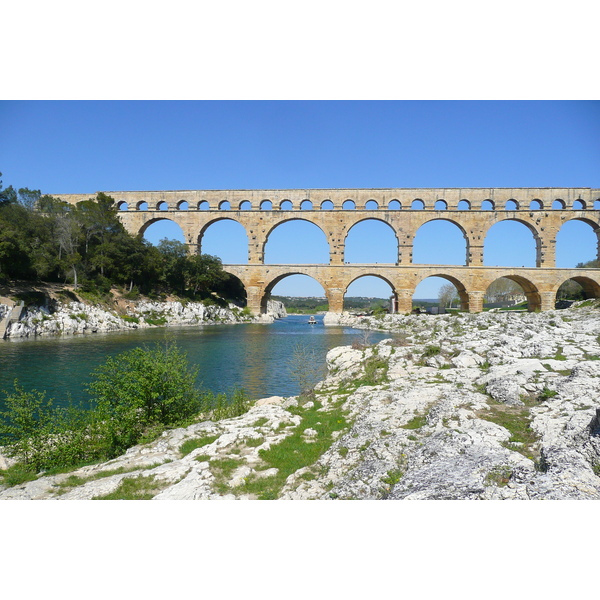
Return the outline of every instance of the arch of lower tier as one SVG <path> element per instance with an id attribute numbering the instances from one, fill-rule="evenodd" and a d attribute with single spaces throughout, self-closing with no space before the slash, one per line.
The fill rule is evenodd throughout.
<path id="1" fill-rule="evenodd" d="M 291 271 L 288 273 L 282 274 L 276 277 L 266 285 L 260 299 L 260 313 L 262 314 L 266 313 L 267 307 L 267 303 L 271 296 L 271 292 L 277 284 L 288 277 L 296 275 L 304 275 L 310 277 L 322 286 L 329 303 L 330 300 L 326 286 L 316 277 L 300 271 Z"/>
<path id="2" fill-rule="evenodd" d="M 501 276 L 486 280 L 485 292 L 494 281 L 503 277 L 517 283 L 522 289 L 527 299 L 528 305 L 528 311 L 533 312 L 542 310 L 542 297 L 538 288 L 532 281 L 523 276 L 509 273 Z M 556 292 L 558 289 L 557 287 L 554 296 L 554 300 L 556 297 Z M 552 308 L 554 308 L 554 301 L 552 304 Z M 544 307 L 546 311 L 549 308 Z"/>
<path id="3" fill-rule="evenodd" d="M 410 297 L 412 308 L 412 298 L 418 285 L 423 281 L 431 277 L 437 277 L 445 279 L 454 285 L 459 295 L 461 306 L 461 310 L 469 312 L 470 310 L 469 293 L 461 280 L 454 276 L 441 271 L 428 274 L 417 281 Z"/>

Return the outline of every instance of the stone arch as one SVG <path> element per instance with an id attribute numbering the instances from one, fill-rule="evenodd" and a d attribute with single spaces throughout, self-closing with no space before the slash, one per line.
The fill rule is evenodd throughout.
<path id="1" fill-rule="evenodd" d="M 170 208 L 169 203 L 163 200 L 161 200 L 157 202 L 156 206 L 156 210 L 164 211 L 168 211 Z"/>
<path id="2" fill-rule="evenodd" d="M 276 264 L 267 261 L 267 251 L 270 250 L 267 246 L 271 237 L 276 230 L 284 225 L 296 222 L 306 223 L 312 226 L 309 230 L 309 235 L 316 232 L 312 227 L 319 231 L 322 237 L 318 234 L 310 241 L 302 240 L 303 249 L 307 250 L 315 255 L 322 251 L 327 253 L 327 260 L 318 260 L 312 264 L 327 264 L 331 261 L 331 245 L 328 237 L 323 228 L 309 219 L 299 215 L 288 218 L 285 218 L 272 225 L 270 229 L 266 232 L 262 249 L 262 254 L 265 258 L 265 264 Z M 285 239 L 285 246 L 292 249 L 294 246 L 291 239 Z M 311 264 L 311 262 L 290 263 L 285 264 Z M 283 245 L 283 239 L 277 243 Z M 325 245 L 320 245 L 322 241 Z"/>
<path id="3" fill-rule="evenodd" d="M 556 235 L 555 242 L 556 260 L 557 258 L 556 266 L 560 268 L 571 267 L 575 266 L 575 263 L 588 261 L 600 258 L 600 224 L 588 218 L 578 217 L 572 217 L 565 220 L 562 224 Z M 595 247 L 590 248 L 589 255 L 581 255 L 579 260 L 563 261 L 563 250 L 565 249 L 561 237 L 564 237 L 566 232 L 565 226 L 573 228 L 569 223 L 580 222 L 589 226 L 596 237 L 595 243 Z M 582 245 L 586 243 L 584 238 L 588 236 L 584 232 L 583 236 L 577 239 L 577 250 L 583 249 Z M 574 244 L 566 241 L 566 246 L 572 250 Z M 576 237 L 572 235 L 568 237 Z"/>
<path id="4" fill-rule="evenodd" d="M 373 199 L 369 199 L 366 203 L 365 205 L 365 209 L 368 210 L 377 210 L 379 209 L 379 205 L 377 201 Z"/>
<path id="5" fill-rule="evenodd" d="M 224 200 L 220 202 L 219 201 L 218 210 L 224 211 L 228 211 L 231 210 L 231 205 L 229 201 L 228 200 Z"/>
<path id="6" fill-rule="evenodd" d="M 412 201 L 411 206 L 410 205 L 411 210 L 425 210 L 425 202 L 421 199 L 417 198 Z"/>
<path id="7" fill-rule="evenodd" d="M 401 210 L 402 206 L 400 201 L 396 199 L 392 199 L 388 204 L 388 210 Z"/>
<path id="8" fill-rule="evenodd" d="M 398 293 L 395 285 L 389 278 L 381 274 L 368 272 L 366 272 L 353 278 L 345 287 L 343 295 L 344 300 L 350 287 L 359 280 L 368 277 L 372 277 L 382 281 L 389 286 L 391 292 L 387 298 L 391 297 L 391 307 L 390 305 L 391 312 L 397 312 L 398 302 Z M 370 298 L 372 295 L 368 295 Z M 372 297 L 378 297 L 377 295 Z"/>
<path id="9" fill-rule="evenodd" d="M 329 199 L 325 199 L 321 204 L 320 206 L 320 210 L 334 210 L 334 203 Z"/>
<path id="10" fill-rule="evenodd" d="M 292 201 L 288 199 L 283 199 L 279 206 L 279 207 L 281 211 L 293 210 L 293 205 Z"/>
<path id="11" fill-rule="evenodd" d="M 300 210 L 313 210 L 313 203 L 308 199 L 304 199 L 300 204 Z"/>
<path id="12" fill-rule="evenodd" d="M 117 210 L 120 211 L 127 211 L 129 210 L 129 206 L 127 202 L 123 201 L 118 201 L 116 205 Z"/>
<path id="13" fill-rule="evenodd" d="M 492 241 L 490 242 L 489 234 L 492 229 L 499 231 L 506 228 L 504 224 L 499 228 L 496 226 L 509 222 L 518 223 L 525 226 L 533 236 L 534 252 L 534 257 L 533 266 L 540 266 L 542 259 L 542 241 L 538 230 L 533 224 L 525 220 L 512 217 L 504 217 L 502 213 L 498 213 L 498 219 L 488 229 L 484 231 L 483 249 L 484 266 L 526 266 L 528 256 L 520 255 L 518 261 L 516 256 L 510 259 L 514 264 L 506 264 L 496 265 L 490 264 L 498 257 L 490 258 L 489 245 L 495 243 L 492 236 Z M 509 250 L 515 252 L 519 250 L 519 246 L 511 245 L 506 245 L 506 235 L 504 234 L 502 241 L 504 254 L 501 256 L 505 256 Z M 521 241 L 526 244 L 526 239 Z"/>
<path id="14" fill-rule="evenodd" d="M 188 201 L 184 200 L 180 200 L 176 205 L 177 210 L 182 211 L 189 210 L 189 205 Z"/>
<path id="15" fill-rule="evenodd" d="M 509 199 L 505 204 L 504 210 L 508 211 L 514 211 L 519 210 L 519 203 L 514 199 Z"/>
<path id="16" fill-rule="evenodd" d="M 565 210 L 566 208 L 566 203 L 561 199 L 555 199 L 552 203 L 552 209 L 555 210 Z"/>
<path id="17" fill-rule="evenodd" d="M 461 310 L 469 312 L 470 308 L 470 295 L 462 281 L 456 277 L 443 271 L 436 271 L 421 277 L 419 280 L 414 282 L 414 287 L 412 288 L 411 299 L 411 303 L 417 288 L 422 282 L 432 277 L 438 277 L 446 280 L 454 285 L 458 293 L 460 300 Z"/>
<path id="18" fill-rule="evenodd" d="M 494 211 L 495 209 L 495 202 L 490 199 L 485 199 L 487 200 L 483 200 L 481 206 L 481 210 L 486 211 Z"/>
<path id="19" fill-rule="evenodd" d="M 159 237 L 148 230 L 155 229 L 153 226 L 160 222 L 168 222 L 168 229 L 170 234 L 176 238 L 181 238 L 177 241 L 183 241 L 183 243 L 192 244 L 193 240 L 190 237 L 179 223 L 168 217 L 158 216 L 143 223 L 139 230 L 138 235 L 146 237 L 147 240 L 154 244 L 158 243 L 160 238 L 169 237 L 162 234 Z"/>
<path id="20" fill-rule="evenodd" d="M 434 210 L 438 211 L 443 210 L 447 210 L 448 206 L 446 201 L 442 199 L 438 199 L 435 203 L 434 208 Z"/>
<path id="21" fill-rule="evenodd" d="M 543 202 L 539 199 L 534 199 L 530 202 L 529 206 L 529 210 L 543 210 Z"/>
<path id="22" fill-rule="evenodd" d="M 528 311 L 531 312 L 542 310 L 542 301 L 540 291 L 534 283 L 525 277 L 515 274 L 503 274 L 500 276 L 485 282 L 485 292 L 493 282 L 502 277 L 513 281 L 521 287 L 528 303 Z"/>
<path id="23" fill-rule="evenodd" d="M 269 211 L 273 209 L 273 205 L 272 201 L 268 199 L 265 199 L 260 202 L 260 210 L 263 211 Z"/>
<path id="24" fill-rule="evenodd" d="M 470 201 L 465 199 L 461 199 L 458 203 L 457 207 L 459 211 L 460 210 L 471 210 L 471 203 Z"/>
<path id="25" fill-rule="evenodd" d="M 469 241 L 467 233 L 461 224 L 453 219 L 448 217 L 433 217 L 425 221 L 416 231 L 413 240 L 412 263 L 417 264 L 446 264 L 467 265 L 469 254 Z M 422 250 L 421 244 L 426 244 L 426 241 L 422 241 L 427 235 L 427 229 L 432 229 L 425 226 L 435 222 L 448 223 L 457 228 L 464 240 L 464 258 L 459 261 L 457 257 L 453 259 L 456 262 L 443 263 L 445 262 L 417 262 L 423 259 L 420 256 Z M 450 236 L 454 236 L 455 229 L 450 230 L 446 229 Z M 421 239 L 418 238 L 421 231 Z M 436 224 L 435 228 L 440 228 Z M 445 226 L 441 226 L 443 231 Z M 458 243 L 457 239 L 454 243 Z M 448 235 L 446 232 L 444 235 Z M 415 252 L 417 255 L 415 258 Z"/>
<path id="26" fill-rule="evenodd" d="M 240 202 L 239 206 L 239 210 L 242 211 L 248 211 L 252 210 L 252 203 L 248 200 L 244 200 Z"/>
<path id="27" fill-rule="evenodd" d="M 577 199 L 573 202 L 572 209 L 573 210 L 585 210 L 586 208 L 586 202 L 581 199 Z"/>
<path id="28" fill-rule="evenodd" d="M 561 282 L 554 291 L 555 293 L 555 301 L 559 302 L 558 293 L 560 288 L 566 283 L 570 281 L 574 281 L 581 286 L 583 293 L 585 299 L 592 298 L 600 298 L 600 283 L 586 276 L 574 276 L 576 277 L 571 277 Z"/>
<path id="29" fill-rule="evenodd" d="M 271 298 L 271 294 L 276 285 L 285 279 L 291 276 L 300 275 L 311 279 L 320 285 L 323 290 L 324 294 L 327 299 L 328 305 L 331 306 L 331 298 L 327 288 L 324 282 L 319 280 L 318 277 L 304 273 L 300 270 L 295 270 L 293 269 L 283 274 L 276 275 L 270 282 L 266 283 L 260 299 L 260 311 L 262 314 L 266 313 L 268 300 Z"/>
<path id="30" fill-rule="evenodd" d="M 356 204 L 352 199 L 348 199 L 343 202 L 342 206 L 342 210 L 355 210 L 356 208 Z"/>
<path id="31" fill-rule="evenodd" d="M 249 238 L 247 230 L 241 222 L 232 216 L 219 216 L 209 221 L 202 226 L 197 238 L 197 247 L 199 253 L 211 254 L 215 255 L 222 254 L 218 257 L 226 264 L 228 263 L 237 264 L 245 264 L 248 262 L 249 246 Z M 226 251 L 218 253 L 211 249 L 214 240 L 204 239 L 210 227 L 218 223 L 225 223 L 223 222 L 236 223 L 239 227 L 235 226 L 235 231 L 230 233 L 231 237 L 228 243 Z M 237 237 L 242 230 L 246 238 L 241 240 Z M 238 259 L 231 260 L 234 255 Z M 239 260 L 243 255 L 243 260 Z"/>
<path id="32" fill-rule="evenodd" d="M 380 261 L 368 260 L 367 263 L 397 264 L 399 253 L 399 240 L 397 232 L 391 224 L 377 217 L 367 217 L 358 220 L 350 226 L 346 232 L 344 240 L 344 261 L 350 263 L 357 263 L 362 261 L 351 260 L 348 256 L 348 238 L 354 229 L 354 235 L 360 235 L 355 228 L 364 224 L 370 224 L 366 227 L 373 229 L 373 224 L 380 223 L 386 227 L 382 230 L 387 234 L 390 229 L 395 239 L 395 247 L 393 248 L 384 240 L 385 245 L 383 250 L 386 254 L 393 253 L 393 260 L 389 261 Z M 372 250 L 381 251 L 381 248 L 374 248 L 372 242 L 367 249 Z M 372 239 L 376 233 L 366 234 Z M 351 248 L 350 254 L 354 253 L 354 248 Z M 377 236 L 379 243 L 381 238 Z M 354 243 L 351 238 L 350 243 Z"/>
<path id="33" fill-rule="evenodd" d="M 148 202 L 144 200 L 140 200 L 142 201 L 137 202 L 136 206 L 136 210 L 139 211 L 147 211 L 149 207 Z"/>
<path id="34" fill-rule="evenodd" d="M 198 202 L 198 207 L 197 207 L 199 211 L 206 211 L 210 210 L 210 205 L 208 201 L 205 200 L 203 201 Z"/>

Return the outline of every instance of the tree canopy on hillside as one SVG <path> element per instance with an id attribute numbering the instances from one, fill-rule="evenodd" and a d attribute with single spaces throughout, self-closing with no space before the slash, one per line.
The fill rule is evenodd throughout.
<path id="1" fill-rule="evenodd" d="M 185 244 L 172 240 L 162 240 L 158 246 L 154 246 L 140 236 L 134 236 L 128 233 L 118 218 L 116 204 L 113 198 L 101 192 L 96 196 L 72 205 L 49 195 L 44 195 L 38 190 L 3 188 L 0 179 L 0 279 L 11 280 L 31 280 L 72 283 L 76 289 L 81 288 L 85 291 L 107 293 L 113 285 L 122 286 L 129 292 L 136 290 L 145 294 L 169 294 L 208 297 L 214 292 L 229 294 L 229 299 L 241 300 L 244 292 L 223 269 L 219 258 L 208 255 L 189 255 Z"/>

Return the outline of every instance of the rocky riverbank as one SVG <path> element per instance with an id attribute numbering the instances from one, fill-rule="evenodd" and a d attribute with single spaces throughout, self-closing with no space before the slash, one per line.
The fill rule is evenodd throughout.
<path id="1" fill-rule="evenodd" d="M 24 309 L 16 322 L 6 322 L 6 317 L 14 307 L 7 298 L 0 299 L 0 324 L 6 327 L 4 338 L 22 338 L 52 335 L 74 335 L 162 326 L 204 325 L 223 323 L 232 323 L 255 322 L 269 323 L 286 316 L 286 311 L 282 302 L 268 301 L 267 313 L 256 317 L 230 303 L 227 308 L 201 302 L 168 301 L 164 302 L 144 300 L 137 301 L 121 299 L 112 306 L 91 304 L 86 302 L 70 300 L 64 297 L 51 299 L 43 306 L 30 306 Z"/>
<path id="2" fill-rule="evenodd" d="M 361 318 L 359 326 L 390 330 L 392 338 L 369 346 L 366 334 L 352 346 L 335 348 L 327 354 L 328 377 L 307 397 L 261 399 L 244 416 L 217 422 L 202 422 L 168 432 L 151 444 L 131 448 L 125 455 L 106 463 L 82 468 L 72 473 L 45 477 L 0 491 L 0 499 L 88 499 L 112 494 L 118 498 L 128 484 L 155 499 L 231 499 L 242 498 L 321 499 L 600 499 L 600 308 L 581 303 L 577 308 L 541 313 L 488 313 L 484 314 L 387 316 L 382 319 Z"/>

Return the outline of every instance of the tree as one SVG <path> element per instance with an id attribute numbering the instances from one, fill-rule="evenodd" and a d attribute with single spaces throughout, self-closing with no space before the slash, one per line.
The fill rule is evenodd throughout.
<path id="1" fill-rule="evenodd" d="M 4 189 L 2 187 L 2 180 L 0 180 L 0 206 L 16 203 L 18 199 L 17 193 L 12 186 Z M 0 177 L 3 175 L 0 171 Z"/>
<path id="2" fill-rule="evenodd" d="M 497 279 L 489 285 L 484 296 L 484 302 L 488 303 L 507 302 L 512 302 L 524 295 L 523 294 L 523 290 L 519 284 L 505 277 L 502 277 Z"/>
<path id="3" fill-rule="evenodd" d="M 194 295 L 200 292 L 206 293 L 216 288 L 225 281 L 226 275 L 223 270 L 221 260 L 217 257 L 205 254 L 200 254 L 187 257 L 184 269 L 186 286 L 191 289 Z"/>
<path id="4" fill-rule="evenodd" d="M 59 260 L 62 260 L 65 271 L 72 269 L 75 290 L 78 286 L 78 268 L 82 258 L 78 251 L 81 241 L 81 228 L 72 214 L 67 213 L 58 216 L 56 222 L 56 232 L 59 249 Z"/>
<path id="5" fill-rule="evenodd" d="M 162 259 L 162 267 L 161 282 L 167 289 L 185 291 L 185 265 L 188 254 L 186 245 L 176 240 L 171 240 L 164 238 L 160 240 L 157 247 Z"/>
<path id="6" fill-rule="evenodd" d="M 459 298 L 458 293 L 456 288 L 453 284 L 449 283 L 441 286 L 438 294 L 438 298 L 440 307 L 450 307 L 454 301 Z"/>

